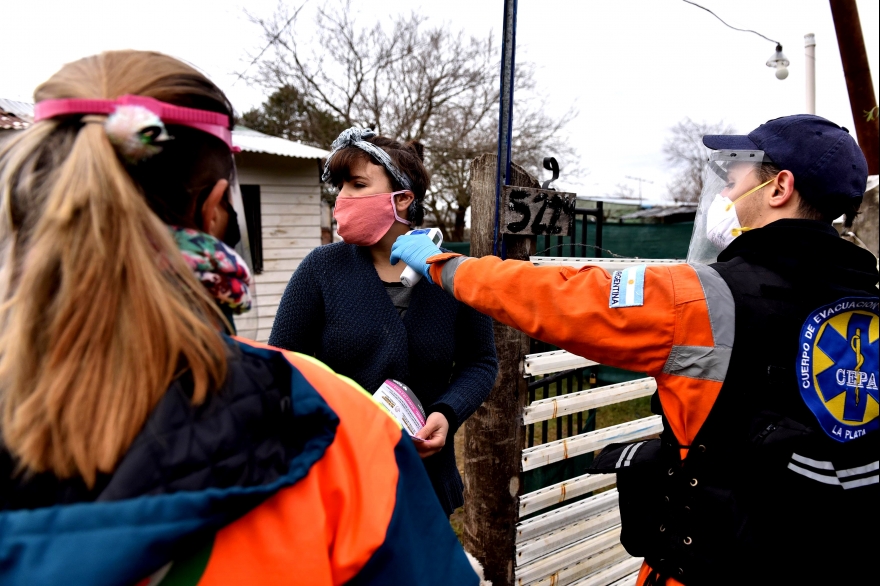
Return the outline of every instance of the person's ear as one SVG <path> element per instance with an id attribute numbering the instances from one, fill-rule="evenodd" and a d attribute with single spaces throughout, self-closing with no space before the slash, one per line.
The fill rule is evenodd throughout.
<path id="1" fill-rule="evenodd" d="M 406 218 L 405 214 L 414 200 L 414 194 L 410 191 L 406 191 L 395 196 L 395 208 L 399 216 Z"/>
<path id="2" fill-rule="evenodd" d="M 778 174 L 773 183 L 768 186 L 775 189 L 769 200 L 769 205 L 774 208 L 780 208 L 792 201 L 793 194 L 796 193 L 795 186 L 795 179 L 793 175 L 790 171 L 784 170 Z"/>
<path id="3" fill-rule="evenodd" d="M 199 227 L 202 231 L 212 235 L 218 237 L 215 233 L 219 228 L 222 221 L 222 216 L 225 212 L 225 208 L 222 207 L 224 197 L 230 183 L 225 179 L 219 179 L 202 205 L 201 211 L 202 225 Z"/>

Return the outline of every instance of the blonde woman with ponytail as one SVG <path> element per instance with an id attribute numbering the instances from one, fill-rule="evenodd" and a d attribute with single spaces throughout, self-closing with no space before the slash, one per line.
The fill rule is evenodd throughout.
<path id="1" fill-rule="evenodd" d="M 231 315 L 249 307 L 250 274 L 232 248 L 238 236 L 228 188 L 235 180 L 231 134 L 233 110 L 222 91 L 191 66 L 159 53 L 120 51 L 100 54 L 67 65 L 35 91 L 35 124 L 0 147 L 0 525 L 0 584 L 391 584 L 477 584 L 477 579 L 450 529 L 410 441 L 361 389 L 312 359 L 227 336 Z"/>

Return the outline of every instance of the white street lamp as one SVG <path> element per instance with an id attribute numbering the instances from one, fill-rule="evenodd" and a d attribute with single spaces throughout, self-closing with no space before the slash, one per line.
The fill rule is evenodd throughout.
<path id="1" fill-rule="evenodd" d="M 789 73 L 787 67 L 791 63 L 783 53 L 781 44 L 777 44 L 776 50 L 766 63 L 767 66 L 776 69 L 776 74 L 777 79 L 782 80 L 786 79 Z"/>
<path id="2" fill-rule="evenodd" d="M 734 30 L 742 32 L 749 32 L 761 37 L 771 42 L 776 43 L 776 50 L 765 65 L 777 69 L 775 74 L 778 80 L 785 80 L 788 76 L 788 71 L 787 66 L 791 63 L 782 52 L 782 46 L 779 42 L 769 38 L 754 30 L 734 27 L 727 23 L 711 10 L 690 0 L 682 0 L 685 2 L 710 13 L 724 25 Z"/>

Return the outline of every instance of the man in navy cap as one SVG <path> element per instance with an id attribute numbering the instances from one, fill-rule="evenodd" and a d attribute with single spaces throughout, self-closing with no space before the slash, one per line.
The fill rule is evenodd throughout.
<path id="1" fill-rule="evenodd" d="M 655 376 L 658 389 L 651 408 L 664 418 L 661 439 L 608 446 L 596 460 L 593 471 L 616 472 L 622 521 L 621 541 L 631 555 L 645 557 L 638 584 L 860 584 L 873 575 L 878 513 L 880 338 L 877 261 L 872 254 L 840 238 L 830 222 L 841 216 L 853 221 L 868 180 L 866 160 L 848 131 L 818 116 L 800 115 L 771 120 L 745 136 L 706 136 L 703 143 L 712 150 L 686 265 L 635 266 L 610 274 L 598 267 L 542 267 L 490 257 L 474 259 L 442 252 L 423 236 L 402 236 L 393 247 L 392 262 L 403 261 L 461 301 L 527 333 L 595 361 Z"/>

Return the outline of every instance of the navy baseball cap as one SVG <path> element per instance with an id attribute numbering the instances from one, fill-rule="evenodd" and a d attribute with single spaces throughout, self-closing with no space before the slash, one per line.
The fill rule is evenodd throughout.
<path id="1" fill-rule="evenodd" d="M 860 148 L 847 130 L 819 116 L 802 114 L 772 119 L 746 135 L 708 135 L 703 137 L 703 144 L 711 150 L 761 150 L 781 169 L 790 171 L 795 179 L 795 187 L 803 198 L 820 209 L 831 207 L 835 208 L 844 203 L 857 203 L 862 199 L 866 186 L 868 173 L 867 162 Z"/>

